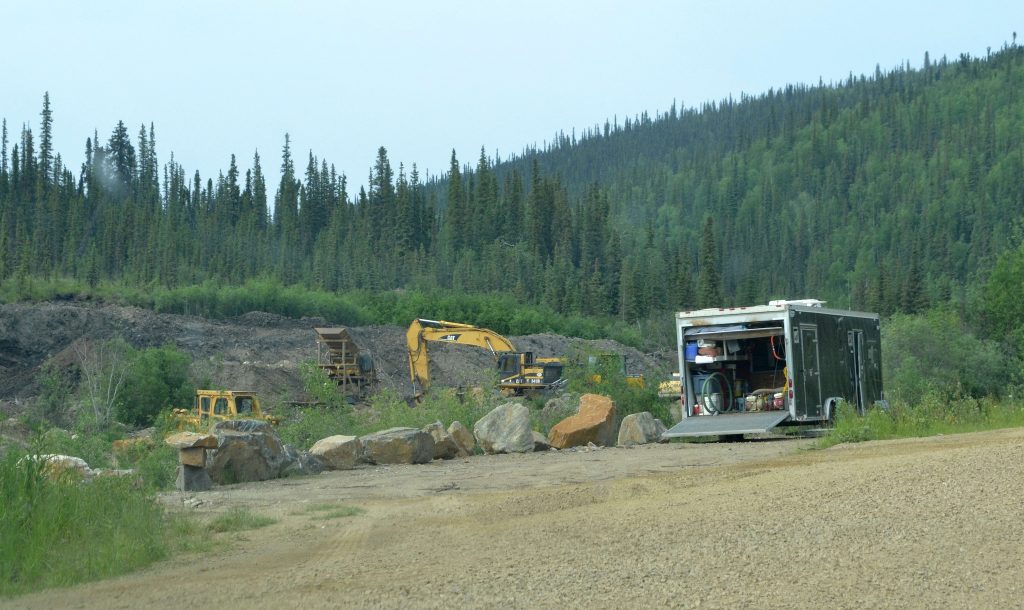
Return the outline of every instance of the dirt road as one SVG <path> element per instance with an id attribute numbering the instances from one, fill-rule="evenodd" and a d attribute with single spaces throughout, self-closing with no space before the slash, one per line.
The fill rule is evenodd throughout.
<path id="1" fill-rule="evenodd" d="M 179 557 L 126 577 L 8 600 L 7 606 L 37 608 L 240 607 L 529 608 L 548 607 L 1001 608 L 1024 606 L 1024 502 L 1024 429 L 809 450 L 810 441 L 794 440 L 706 445 L 677 444 L 585 452 L 481 457 L 421 466 L 374 468 L 271 483 L 239 485 L 193 496 L 204 500 L 196 512 L 217 512 L 239 504 L 281 520 L 266 529 L 223 536 L 224 548 L 201 558 Z M 361 515 L 322 520 L 324 503 L 360 507 Z M 176 507 L 189 497 L 175 494 L 164 499 Z"/>

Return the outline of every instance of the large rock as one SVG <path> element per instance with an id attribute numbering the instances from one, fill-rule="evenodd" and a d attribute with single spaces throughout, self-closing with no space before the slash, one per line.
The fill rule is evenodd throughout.
<path id="1" fill-rule="evenodd" d="M 539 432 L 533 430 L 532 434 L 534 442 L 534 452 L 547 451 L 550 449 L 550 445 L 548 441 L 546 436 Z"/>
<path id="2" fill-rule="evenodd" d="M 529 409 L 524 405 L 512 402 L 508 402 L 497 407 L 475 423 L 473 431 L 477 442 L 485 453 L 491 454 L 498 453 L 525 453 L 534 451 L 534 442 L 531 426 Z"/>
<path id="3" fill-rule="evenodd" d="M 266 421 L 237 419 L 217 422 L 211 431 L 218 441 L 217 449 L 210 452 L 208 467 L 209 474 L 213 481 L 220 484 L 265 480 L 298 474 L 312 474 L 322 469 L 322 465 L 306 452 L 300 452 L 283 444 L 273 426 Z"/>
<path id="4" fill-rule="evenodd" d="M 310 453 L 320 459 L 329 470 L 341 470 L 352 469 L 363 463 L 362 453 L 363 449 L 362 443 L 357 436 L 335 435 L 317 441 L 310 450 Z"/>
<path id="5" fill-rule="evenodd" d="M 193 432 L 179 432 L 169 436 L 165 439 L 165 443 L 179 450 L 185 449 L 204 448 L 212 449 L 217 448 L 218 444 L 216 437 L 211 434 L 204 434 Z M 118 447 L 117 443 L 127 441 L 115 441 L 115 451 Z"/>
<path id="6" fill-rule="evenodd" d="M 579 405 L 579 394 L 565 393 L 553 397 L 545 402 L 544 406 L 541 410 L 539 419 L 547 428 L 560 421 L 577 413 Z"/>
<path id="7" fill-rule="evenodd" d="M 458 447 L 458 457 L 466 457 L 472 455 L 476 445 L 476 439 L 471 431 L 458 421 L 454 421 L 448 428 L 447 432 L 449 436 Z"/>
<path id="8" fill-rule="evenodd" d="M 665 426 L 649 412 L 642 412 L 628 415 L 622 421 L 618 435 L 617 444 L 621 446 L 640 445 L 660 441 L 661 435 L 665 430 Z"/>
<path id="9" fill-rule="evenodd" d="M 434 441 L 434 459 L 451 459 L 459 455 L 459 448 L 453 438 L 449 435 L 442 422 L 437 421 L 423 428 L 423 431 L 431 435 Z"/>
<path id="10" fill-rule="evenodd" d="M 399 427 L 386 430 L 365 436 L 360 439 L 363 445 L 363 458 L 371 464 L 420 464 L 432 461 L 434 453 L 434 441 L 430 434 L 414 428 L 403 428 Z"/>
<path id="11" fill-rule="evenodd" d="M 281 477 L 302 476 L 319 474 L 326 469 L 324 462 L 318 457 L 307 451 L 298 450 L 290 445 L 284 445 L 286 456 L 286 461 L 281 470 L 279 476 Z"/>
<path id="12" fill-rule="evenodd" d="M 78 482 L 92 478 L 93 472 L 86 461 L 78 457 L 58 454 L 42 454 L 22 457 L 18 462 L 20 464 L 27 460 L 33 462 L 39 466 L 39 472 L 48 478 L 55 481 L 71 481 Z"/>
<path id="13" fill-rule="evenodd" d="M 183 464 L 179 464 L 176 482 L 176 489 L 179 491 L 205 491 L 211 489 L 213 484 L 210 476 L 208 472 L 205 468 L 196 467 Z"/>
<path id="14" fill-rule="evenodd" d="M 615 424 L 616 412 L 614 403 L 609 397 L 593 394 L 583 394 L 580 399 L 580 405 L 578 413 L 559 422 L 549 432 L 548 438 L 551 446 L 560 449 L 591 444 L 610 446 L 615 443 Z"/>

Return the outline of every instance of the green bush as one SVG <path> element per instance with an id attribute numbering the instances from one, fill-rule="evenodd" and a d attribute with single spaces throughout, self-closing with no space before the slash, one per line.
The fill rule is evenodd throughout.
<path id="1" fill-rule="evenodd" d="M 117 415 L 120 422 L 143 427 L 152 425 L 160 413 L 178 406 L 189 405 L 195 390 L 189 382 L 189 369 L 191 361 L 188 355 L 173 346 L 169 345 L 159 348 L 149 348 L 139 352 L 130 352 L 131 365 L 117 401 Z"/>
<path id="2" fill-rule="evenodd" d="M 1019 383 L 1019 362 L 994 342 L 977 338 L 966 326 L 957 313 L 949 309 L 936 309 L 921 315 L 896 315 L 886 321 L 882 329 L 882 342 L 884 381 L 887 395 L 892 400 L 914 405 L 929 392 L 939 393 L 948 398 L 963 396 L 978 398 L 986 396 L 1003 396 L 1007 388 Z"/>

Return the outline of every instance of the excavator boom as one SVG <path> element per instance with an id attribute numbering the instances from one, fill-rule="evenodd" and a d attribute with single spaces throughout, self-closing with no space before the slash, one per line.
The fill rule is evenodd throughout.
<path id="1" fill-rule="evenodd" d="M 410 375 L 412 381 L 414 397 L 418 399 L 430 386 L 429 363 L 427 344 L 434 341 L 470 345 L 488 350 L 495 359 L 502 376 L 502 389 L 517 393 L 527 388 L 540 388 L 550 386 L 552 374 L 557 379 L 561 379 L 561 363 L 556 359 L 540 359 L 536 365 L 531 352 L 517 352 L 509 339 L 491 330 L 470 325 L 440 320 L 415 319 L 407 331 L 407 344 L 409 357 Z"/>

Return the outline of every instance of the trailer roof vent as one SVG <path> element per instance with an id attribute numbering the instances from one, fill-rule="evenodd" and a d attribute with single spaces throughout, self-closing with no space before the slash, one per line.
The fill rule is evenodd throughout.
<path id="1" fill-rule="evenodd" d="M 811 307 L 823 307 L 821 306 L 827 302 L 815 299 L 799 299 L 795 300 L 773 300 L 769 302 L 769 306 L 780 307 L 787 305 L 797 305 Z"/>

